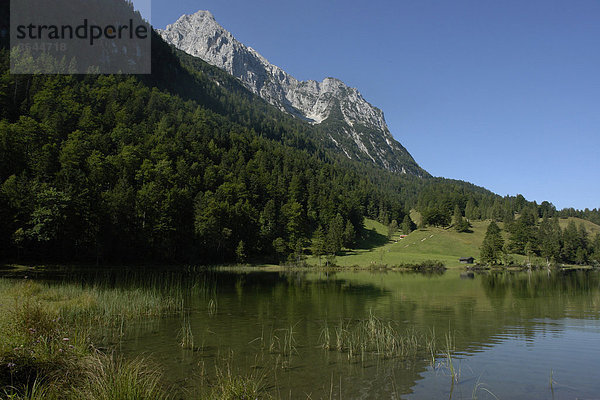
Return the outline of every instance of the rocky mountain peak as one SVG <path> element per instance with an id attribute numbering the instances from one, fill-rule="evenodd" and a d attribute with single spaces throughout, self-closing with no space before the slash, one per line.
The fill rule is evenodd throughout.
<path id="1" fill-rule="evenodd" d="M 357 89 L 349 87 L 340 80 L 332 77 L 325 78 L 322 82 L 312 80 L 300 81 L 278 67 L 272 64 L 255 50 L 241 43 L 218 23 L 209 11 L 199 11 L 193 14 L 184 15 L 164 30 L 157 30 L 166 42 L 189 54 L 200 58 L 207 62 L 224 70 L 236 77 L 250 90 L 281 110 L 316 125 L 321 125 L 329 144 L 351 159 L 369 161 L 394 172 L 414 174 L 420 176 L 426 175 L 406 150 L 391 135 L 384 118 L 383 112 L 366 101 Z"/>

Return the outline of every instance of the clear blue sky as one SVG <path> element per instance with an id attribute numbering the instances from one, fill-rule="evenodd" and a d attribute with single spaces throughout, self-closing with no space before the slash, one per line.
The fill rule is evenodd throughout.
<path id="1" fill-rule="evenodd" d="M 311 0 L 298 1 L 248 0 L 152 0 L 152 24 L 162 29 L 183 14 L 203 9 L 210 10 L 218 21 L 240 41 L 254 48 L 270 61 L 302 80 L 333 76 L 358 89 L 369 102 L 383 110 L 392 133 L 409 151 L 420 165 L 434 175 L 464 180 L 483 186 L 501 195 L 522 193 L 529 200 L 550 201 L 558 207 L 600 208 L 600 0 L 553 1 L 543 0 L 365 1 Z"/>

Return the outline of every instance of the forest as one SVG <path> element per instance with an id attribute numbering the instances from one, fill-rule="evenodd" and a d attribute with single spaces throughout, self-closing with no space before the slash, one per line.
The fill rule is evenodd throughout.
<path id="1" fill-rule="evenodd" d="M 483 188 L 461 181 L 391 173 L 371 164 L 348 160 L 325 143 L 323 128 L 314 127 L 277 110 L 243 88 L 239 82 L 218 69 L 169 47 L 154 33 L 152 45 L 153 75 L 10 75 L 7 41 L 0 51 L 0 251 L 0 258 L 6 261 L 112 263 L 160 262 L 171 263 L 283 262 L 310 254 L 314 236 L 324 243 L 322 251 L 334 254 L 344 247 L 352 247 L 363 232 L 363 218 L 411 226 L 409 211 L 416 208 L 425 216 L 424 223 L 445 226 L 458 214 L 466 220 L 481 219 L 505 220 L 525 211 L 542 219 L 574 214 L 593 221 L 599 219 L 597 210 L 557 212 L 552 203 L 533 204 L 520 196 L 503 198 Z M 528 242 L 532 250 L 546 254 L 543 237 L 547 223 L 542 222 L 534 235 L 523 240 L 515 227 L 515 250 L 523 253 Z M 587 261 L 594 252 L 586 247 L 585 256 L 571 250 L 550 256 L 571 261 Z M 526 220 L 521 216 L 514 225 Z"/>

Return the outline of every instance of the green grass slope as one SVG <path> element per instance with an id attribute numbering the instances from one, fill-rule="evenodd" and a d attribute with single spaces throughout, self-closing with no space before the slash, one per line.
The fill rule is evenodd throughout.
<path id="1" fill-rule="evenodd" d="M 447 229 L 432 227 L 416 230 L 405 238 L 401 238 L 399 233 L 395 234 L 391 240 L 387 240 L 387 227 L 376 221 L 367 219 L 364 226 L 368 231 L 366 237 L 358 243 L 357 249 L 349 250 L 336 258 L 336 264 L 343 266 L 349 266 L 356 265 L 365 267 L 375 264 L 384 264 L 391 265 L 404 263 L 421 262 L 427 260 L 440 260 L 450 267 L 463 265 L 457 260 L 461 257 L 479 257 L 479 249 L 490 221 L 474 221 L 471 233 L 458 233 L 452 228 Z M 316 263 L 316 259 L 312 258 L 309 262 Z"/>
<path id="2" fill-rule="evenodd" d="M 354 266 L 367 267 L 372 265 L 385 264 L 390 266 L 405 263 L 417 263 L 427 260 L 437 260 L 445 263 L 447 267 L 454 267 L 465 266 L 458 261 L 462 257 L 473 257 L 479 262 L 480 248 L 490 221 L 473 221 L 471 231 L 467 233 L 460 233 L 451 228 L 445 228 L 430 227 L 416 230 L 403 239 L 398 231 L 389 241 L 387 237 L 387 227 L 377 221 L 366 219 L 365 226 L 367 233 L 359 242 L 356 249 L 348 250 L 342 255 L 336 257 L 336 264 L 343 266 Z M 560 219 L 560 225 L 563 230 L 572 219 L 578 226 L 583 224 L 591 238 L 600 232 L 600 227 L 592 222 L 577 218 Z M 513 254 L 512 258 L 517 262 L 525 262 L 525 256 Z M 420 221 L 420 214 L 411 211 L 411 217 L 416 221 Z M 309 258 L 309 263 L 318 264 L 317 258 Z M 504 239 L 508 241 L 508 234 L 503 231 Z M 503 228 L 503 224 L 499 223 L 499 227 Z"/>
<path id="3" fill-rule="evenodd" d="M 559 218 L 559 224 L 562 229 L 565 229 L 570 222 L 570 221 L 574 221 L 575 224 L 578 228 L 581 224 L 586 229 L 590 237 L 594 238 L 596 234 L 600 233 L 600 226 L 590 221 L 575 217 L 570 217 L 566 218 Z"/>
<path id="4" fill-rule="evenodd" d="M 418 263 L 428 260 L 442 261 L 448 267 L 465 267 L 458 260 L 462 257 L 473 257 L 479 262 L 480 248 L 490 221 L 473 221 L 470 233 L 460 233 L 452 228 L 429 227 L 416 230 L 403 239 L 398 231 L 389 241 L 387 237 L 387 227 L 377 221 L 366 219 L 365 226 L 367 233 L 359 242 L 356 249 L 346 250 L 343 255 L 336 257 L 336 264 L 342 266 L 354 266 L 367 267 L 373 265 L 385 264 L 391 266 L 406 263 Z M 512 258 L 519 263 L 524 260 L 524 256 L 513 254 Z M 318 260 L 312 256 L 307 262 L 314 265 L 318 264 Z M 413 220 L 420 217 L 415 214 L 411 214 Z M 505 240 L 508 240 L 508 234 L 504 233 Z M 503 224 L 499 223 L 501 229 Z"/>

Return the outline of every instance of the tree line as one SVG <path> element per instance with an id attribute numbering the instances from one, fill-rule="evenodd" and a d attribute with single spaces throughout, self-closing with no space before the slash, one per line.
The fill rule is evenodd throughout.
<path id="1" fill-rule="evenodd" d="M 550 218 L 545 215 L 541 220 L 535 215 L 526 210 L 515 220 L 504 223 L 504 230 L 508 236 L 506 241 L 503 236 L 502 231 L 494 221 L 489 225 L 482 245 L 480 254 L 482 262 L 492 264 L 500 264 L 510 265 L 514 262 L 509 254 L 514 253 L 527 256 L 527 263 L 531 265 L 533 257 L 542 257 L 548 267 L 554 266 L 560 263 L 583 265 L 591 264 L 600 265 L 600 233 L 592 237 L 581 223 L 578 227 L 574 221 L 570 220 L 564 229 L 560 227 L 559 217 Z"/>
<path id="2" fill-rule="evenodd" d="M 247 91 L 237 80 L 220 70 L 170 47 L 153 33 L 152 74 L 147 76 L 83 75 L 10 75 L 7 42 L 1 42 L 0 56 L 0 258 L 6 260 L 102 262 L 176 262 L 203 263 L 300 260 L 308 253 L 332 256 L 354 245 L 364 232 L 363 218 L 371 218 L 407 233 L 416 228 L 408 210 L 419 209 L 425 217 L 423 224 L 446 225 L 454 221 L 468 232 L 468 220 L 482 218 L 503 219 L 528 207 L 551 218 L 557 214 L 551 203 L 528 203 L 522 196 L 502 198 L 480 187 L 460 181 L 391 173 L 367 162 L 352 161 L 330 148 L 323 131 L 283 113 Z"/>

